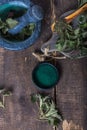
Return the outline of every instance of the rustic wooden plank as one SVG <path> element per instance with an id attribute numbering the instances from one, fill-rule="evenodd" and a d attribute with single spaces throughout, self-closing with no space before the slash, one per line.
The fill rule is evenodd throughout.
<path id="1" fill-rule="evenodd" d="M 87 128 L 87 122 L 86 124 L 87 120 L 87 57 L 86 59 L 84 58 L 81 63 L 82 69 L 83 71 L 82 72 L 84 81 L 83 82 L 83 101 L 82 99 L 83 105 L 83 129 L 86 130 Z"/>
<path id="2" fill-rule="evenodd" d="M 84 130 L 86 130 L 87 128 L 86 122 L 87 118 L 87 113 L 86 115 L 87 109 L 87 96 L 86 92 L 87 88 L 86 86 L 87 82 L 87 58 L 83 58 L 85 59 L 77 60 L 72 60 L 66 59 L 68 60 L 62 60 L 58 62 L 57 66 L 60 70 L 60 74 L 61 74 L 60 80 L 56 88 L 56 101 L 57 105 L 59 108 L 64 118 L 65 119 L 69 120 L 73 120 L 74 122 L 83 126 Z M 58 17 L 59 16 L 63 13 L 72 9 L 75 9 L 77 6 L 77 1 L 73 0 L 59 0 L 61 1 L 55 0 L 56 13 Z M 59 129 L 61 129 L 60 127 Z"/>
<path id="3" fill-rule="evenodd" d="M 52 21 L 49 21 L 50 15 L 48 15 L 50 12 L 50 8 L 47 8 L 47 5 L 49 5 L 49 1 L 48 0 L 44 2 L 44 0 L 43 1 L 39 0 L 40 5 L 44 8 L 46 13 L 44 23 L 43 21 L 42 33 L 36 44 L 26 50 L 17 52 L 18 51 L 9 51 L 2 49 L 0 49 L 0 55 L 2 55 L 0 58 L 0 69 L 0 85 L 4 84 L 5 87 L 13 89 L 13 94 L 11 97 L 7 97 L 5 103 L 6 107 L 3 111 L 0 107 L 0 130 L 7 130 L 5 129 L 14 130 L 42 130 L 52 130 L 52 126 L 51 128 L 47 123 L 37 121 L 36 119 L 37 115 L 36 111 L 36 107 L 31 103 L 30 98 L 30 94 L 33 92 L 38 92 L 38 91 L 34 86 L 31 75 L 33 69 L 38 62 L 37 61 L 32 55 L 32 52 L 36 49 L 40 48 L 41 44 L 49 38 L 50 34 L 51 34 L 49 25 Z M 64 117 L 68 119 L 68 120 L 72 119 L 76 122 L 79 123 L 84 126 L 84 130 L 86 130 L 86 121 L 87 117 L 85 113 L 86 113 L 87 107 L 87 99 L 86 95 L 87 86 L 86 88 L 87 80 L 87 68 L 86 70 L 87 63 L 87 59 L 78 60 L 72 61 L 74 60 L 67 60 L 69 59 L 62 61 L 59 62 L 61 70 L 62 70 L 61 74 L 62 74 L 59 82 L 57 87 L 56 98 L 56 102 L 60 109 Z M 58 16 L 62 13 L 71 8 L 77 7 L 74 1 L 72 0 L 72 2 L 68 0 L 68 1 L 63 0 L 63 2 L 61 1 L 56 0 L 58 8 L 57 13 Z M 50 95 L 54 96 L 54 90 L 51 90 L 47 92 L 51 94 Z M 33 0 L 37 3 L 38 1 L 38 0 Z M 79 114 L 80 114 L 79 118 L 77 118 Z M 63 3 L 67 3 L 65 4 L 63 6 Z M 72 4 L 73 1 L 73 6 Z"/>
<path id="4" fill-rule="evenodd" d="M 3 130 L 9 129 L 10 130 L 28 130 L 28 129 L 32 130 L 36 130 L 43 129 L 41 130 L 47 129 L 45 130 L 49 130 L 53 129 L 46 123 L 38 121 L 37 118 L 38 117 L 36 107 L 35 105 L 31 103 L 30 98 L 30 94 L 38 91 L 34 86 L 33 82 L 32 81 L 32 71 L 36 64 L 38 63 L 32 55 L 33 47 L 30 48 L 30 49 L 18 52 L 7 51 L 3 52 L 5 53 L 4 58 L 4 78 L 3 82 L 5 86 L 5 87 L 13 89 L 13 94 L 11 97 L 7 97 L 5 103 L 5 108 L 4 110 L 0 108 L 0 129 Z"/>
<path id="5" fill-rule="evenodd" d="M 49 23 L 48 20 L 50 16 L 49 15 L 49 10 L 45 10 L 49 17 L 48 18 L 45 14 L 45 19 L 42 24 L 44 24 L 44 27 L 42 27 L 42 32 L 40 37 L 33 46 L 23 51 L 11 51 L 5 50 L 0 48 L 0 73 L 0 85 L 2 85 L 2 84 L 7 88 L 11 88 L 13 91 L 13 95 L 9 97 L 6 98 L 5 103 L 5 109 L 0 108 L 0 130 L 7 130 L 5 129 L 12 130 L 52 130 L 52 127 L 47 124 L 49 123 L 41 122 L 38 119 L 37 121 L 38 114 L 36 109 L 37 109 L 35 105 L 31 103 L 30 98 L 30 94 L 33 93 L 37 93 L 39 90 L 36 89 L 34 84 L 32 81 L 32 71 L 38 62 L 32 55 L 32 52 L 36 49 L 40 48 L 41 44 L 46 40 L 47 40 L 50 34 L 51 33 L 47 33 L 47 30 L 50 30 L 49 25 L 48 27 Z M 44 9 L 45 8 L 50 8 L 48 2 L 50 0 L 47 0 L 44 5 L 43 4 L 40 0 L 39 4 L 42 5 Z M 47 92 L 51 94 L 52 94 L 53 90 L 51 90 Z"/>
<path id="6" fill-rule="evenodd" d="M 87 112 L 87 96 L 86 92 L 87 88 L 86 86 L 87 82 L 87 58 L 83 58 L 85 59 L 77 60 L 68 60 L 70 59 L 59 61 L 59 62 L 57 67 L 60 68 L 60 73 L 61 75 L 60 80 L 56 88 L 56 102 L 60 110 L 63 115 L 64 119 L 71 120 L 72 120 L 76 123 L 82 125 L 84 129 L 85 130 L 87 129 L 86 121 L 87 117 L 86 110 Z M 77 5 L 77 1 L 70 0 L 64 1 L 66 0 L 59 0 L 61 1 L 56 0 L 56 12 L 57 16 L 59 16 L 63 13 L 72 9 L 75 9 Z"/>
<path id="7" fill-rule="evenodd" d="M 86 94 L 87 86 L 86 88 L 87 80 L 87 58 L 83 58 L 85 59 L 77 60 L 71 60 L 69 59 L 61 61 L 59 63 L 61 67 L 60 68 L 61 72 L 60 70 L 61 75 L 60 80 L 57 86 L 56 91 L 57 100 L 56 100 L 61 112 L 64 118 L 65 119 L 69 120 L 73 120 L 76 124 L 82 125 L 84 128 L 84 130 L 86 130 L 87 128 L 86 120 L 87 118 L 87 113 L 86 115 L 87 107 L 87 92 Z"/>

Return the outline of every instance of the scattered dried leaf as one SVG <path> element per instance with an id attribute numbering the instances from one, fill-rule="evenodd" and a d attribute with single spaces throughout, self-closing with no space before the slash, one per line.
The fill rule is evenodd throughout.
<path id="1" fill-rule="evenodd" d="M 38 52 L 37 54 L 37 52 L 33 52 L 32 55 L 36 58 L 37 58 L 38 61 L 45 61 L 47 59 L 45 58 L 50 58 L 50 60 L 57 59 L 55 60 L 60 59 L 66 59 L 66 57 L 64 56 L 58 56 L 54 51 L 52 54 L 52 52 L 48 54 L 48 49 L 46 49 L 44 54 Z M 48 61 L 49 61 L 49 60 L 48 59 Z"/>
<path id="2" fill-rule="evenodd" d="M 44 55 L 37 53 L 32 53 L 32 55 L 36 57 L 38 60 L 39 61 L 45 61 L 45 59 Z"/>
<path id="3" fill-rule="evenodd" d="M 63 130 L 83 130 L 83 128 L 78 125 L 74 124 L 73 121 L 70 121 L 69 124 L 67 120 L 64 120 L 62 126 Z"/>

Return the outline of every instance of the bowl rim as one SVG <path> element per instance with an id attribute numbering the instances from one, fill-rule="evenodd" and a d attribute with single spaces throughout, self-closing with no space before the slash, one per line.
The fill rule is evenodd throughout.
<path id="1" fill-rule="evenodd" d="M 40 62 L 42 63 L 38 63 L 35 67 L 32 72 L 32 80 L 36 88 L 40 89 L 41 90 L 48 90 L 54 88 L 58 82 L 60 78 L 60 76 L 58 68 L 56 68 L 53 64 L 45 62 Z M 52 67 L 52 68 L 56 70 L 55 71 L 57 74 L 57 79 L 54 85 L 48 86 L 46 89 L 46 85 L 44 88 L 44 86 L 42 87 L 36 83 L 36 81 L 34 79 L 34 74 L 38 67 L 43 65 L 48 65 Z"/>

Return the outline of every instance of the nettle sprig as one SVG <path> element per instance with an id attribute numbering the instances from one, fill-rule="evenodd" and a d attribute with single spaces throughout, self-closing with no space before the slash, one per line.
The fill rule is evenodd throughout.
<path id="1" fill-rule="evenodd" d="M 85 47 L 87 53 L 87 45 L 85 45 L 85 43 L 87 36 L 87 25 L 86 21 L 85 24 L 83 21 L 87 19 L 87 15 L 86 18 L 83 14 L 79 19 L 79 21 L 83 22 L 75 29 L 70 25 L 66 23 L 62 20 L 58 20 L 60 21 L 56 22 L 55 27 L 55 32 L 57 32 L 59 36 L 58 40 L 57 41 L 56 46 L 59 52 L 60 51 L 72 50 L 76 50 L 78 49 L 83 50 Z"/>
<path id="2" fill-rule="evenodd" d="M 51 97 L 47 96 L 44 96 L 40 94 L 32 94 L 31 96 L 31 100 L 34 104 L 35 102 L 38 103 L 39 109 L 39 120 L 43 120 L 48 121 L 48 123 L 52 125 L 53 127 L 57 127 L 60 121 L 62 121 L 62 117 L 59 113 L 55 106 L 55 104 Z"/>
<path id="3" fill-rule="evenodd" d="M 12 95 L 12 92 L 8 90 L 7 90 L 4 88 L 0 88 L 0 108 L 5 108 L 5 97 Z"/>

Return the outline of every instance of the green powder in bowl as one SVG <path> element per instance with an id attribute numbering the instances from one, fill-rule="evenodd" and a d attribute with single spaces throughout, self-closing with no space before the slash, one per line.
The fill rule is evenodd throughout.
<path id="1" fill-rule="evenodd" d="M 48 89 L 54 87 L 57 83 L 59 79 L 59 73 L 55 66 L 51 65 L 53 64 L 46 63 L 42 63 L 38 65 L 38 67 L 37 65 L 33 71 L 32 76 L 32 78 L 33 80 L 37 87 L 38 86 L 40 88 L 44 89 Z"/>

